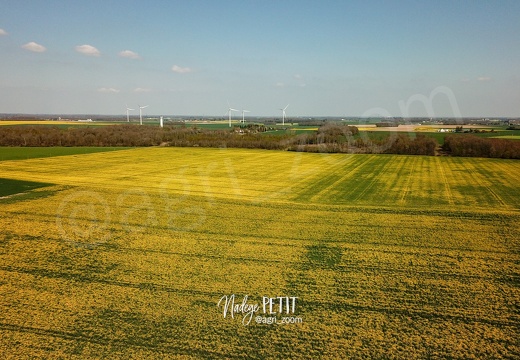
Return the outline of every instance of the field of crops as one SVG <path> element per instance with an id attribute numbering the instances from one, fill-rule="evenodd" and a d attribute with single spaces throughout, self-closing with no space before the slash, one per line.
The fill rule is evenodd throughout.
<path id="1" fill-rule="evenodd" d="M 101 126 L 112 125 L 117 124 L 117 122 L 105 122 L 101 121 L 89 122 L 75 121 L 71 121 L 41 120 L 0 120 L 0 126 L 56 126 L 60 127 L 81 126 Z M 123 123 L 125 122 L 118 122 Z"/>
<path id="2" fill-rule="evenodd" d="M 378 155 L 317 154 L 235 149 L 178 148 L 144 148 L 118 151 L 0 162 L 0 178 L 47 185 L 0 199 L 0 354 L 2 358 L 143 358 L 260 359 L 461 358 L 520 358 L 520 161 L 490 159 Z M 263 312 L 264 298 L 274 298 L 273 314 Z M 235 315 L 223 305 L 235 295 Z M 248 313 L 245 304 L 260 307 Z M 295 306 L 278 308 L 290 300 Z"/>
<path id="3" fill-rule="evenodd" d="M 0 161 L 11 160 L 23 160 L 35 158 L 40 158 L 60 156 L 84 154 L 102 152 L 122 150 L 129 149 L 124 147 L 0 147 Z"/>

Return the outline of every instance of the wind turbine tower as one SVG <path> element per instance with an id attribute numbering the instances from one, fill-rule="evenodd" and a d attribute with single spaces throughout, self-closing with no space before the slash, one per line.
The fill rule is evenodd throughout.
<path id="1" fill-rule="evenodd" d="M 140 118 L 140 125 L 142 125 L 142 109 L 143 109 L 149 106 L 150 105 L 145 105 L 147 106 L 139 106 Z"/>
<path id="2" fill-rule="evenodd" d="M 162 129 L 163 125 L 163 116 L 160 116 L 160 126 Z"/>
<path id="3" fill-rule="evenodd" d="M 251 111 L 248 110 L 242 110 L 242 123 L 246 124 L 245 123 L 245 120 L 244 113 L 249 112 Z"/>
<path id="4" fill-rule="evenodd" d="M 284 108 L 279 109 L 282 111 L 282 125 L 286 124 L 285 123 L 286 111 L 284 111 L 288 108 L 289 104 Z"/>
<path id="5" fill-rule="evenodd" d="M 129 122 L 129 111 L 134 111 L 135 109 L 128 108 L 128 107 L 127 105 L 126 112 L 127 118 L 127 122 Z"/>
<path id="6" fill-rule="evenodd" d="M 231 127 L 231 113 L 234 111 L 239 111 L 239 110 L 229 107 L 228 109 L 229 123 L 229 127 Z"/>

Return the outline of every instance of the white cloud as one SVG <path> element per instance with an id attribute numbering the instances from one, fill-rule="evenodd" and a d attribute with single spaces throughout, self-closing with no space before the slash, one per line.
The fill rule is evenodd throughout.
<path id="1" fill-rule="evenodd" d="M 0 36 L 5 35 L 9 34 L 5 31 L 5 30 L 0 28 Z"/>
<path id="2" fill-rule="evenodd" d="M 21 46 L 21 47 L 29 51 L 41 53 L 41 52 L 45 52 L 47 49 L 43 46 L 34 42 L 30 42 L 28 43 Z"/>
<path id="3" fill-rule="evenodd" d="M 177 65 L 173 65 L 172 70 L 174 72 L 183 74 L 185 73 L 189 73 L 193 71 L 191 68 L 187 67 L 181 67 Z"/>
<path id="4" fill-rule="evenodd" d="M 281 87 L 280 88 L 285 86 L 286 85 L 282 82 L 278 82 L 274 85 L 277 87 Z"/>
<path id="5" fill-rule="evenodd" d="M 147 88 L 143 88 L 137 87 L 139 88 L 135 88 L 134 91 L 134 92 L 141 93 L 151 92 L 151 89 Z"/>
<path id="6" fill-rule="evenodd" d="M 141 59 L 140 55 L 137 53 L 130 50 L 126 50 L 119 52 L 118 56 L 132 59 Z"/>
<path id="7" fill-rule="evenodd" d="M 489 81 L 493 79 L 490 77 L 479 77 L 478 76 L 477 81 Z"/>
<path id="8" fill-rule="evenodd" d="M 299 74 L 295 74 L 293 77 L 296 79 L 301 80 L 299 79 L 303 79 L 303 76 Z"/>
<path id="9" fill-rule="evenodd" d="M 120 91 L 120 90 L 113 88 L 109 88 L 103 87 L 98 89 L 98 92 L 103 93 L 119 93 Z"/>
<path id="10" fill-rule="evenodd" d="M 96 57 L 100 56 L 100 51 L 96 48 L 90 45 L 84 44 L 86 45 L 80 45 L 75 47 L 75 50 L 78 52 L 88 56 L 96 56 Z"/>

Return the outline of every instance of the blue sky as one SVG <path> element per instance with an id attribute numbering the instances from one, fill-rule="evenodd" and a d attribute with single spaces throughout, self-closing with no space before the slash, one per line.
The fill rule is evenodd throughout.
<path id="1" fill-rule="evenodd" d="M 364 115 L 411 116 L 520 116 L 520 1 L 443 1 L 318 1 L 176 0 L 122 1 L 0 0 L 0 113 L 124 114 L 126 106 L 148 105 L 147 114 L 165 114 L 223 116 L 229 106 L 251 110 L 250 116 L 280 116 L 279 108 L 289 104 L 287 116 L 360 116 Z M 429 99 L 432 93 L 438 93 L 426 107 L 413 99 Z"/>

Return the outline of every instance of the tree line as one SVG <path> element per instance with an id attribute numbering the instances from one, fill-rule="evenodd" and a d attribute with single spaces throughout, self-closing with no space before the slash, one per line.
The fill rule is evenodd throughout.
<path id="1" fill-rule="evenodd" d="M 159 127 L 132 125 L 109 125 L 111 126 L 85 127 L 80 126 L 64 128 L 45 126 L 0 127 L 0 146 L 20 146 L 39 147 L 62 146 L 69 147 L 73 146 L 114 147 L 176 146 L 183 147 L 191 146 L 212 147 L 228 147 L 274 149 L 283 149 L 287 146 L 285 142 L 291 138 L 290 134 L 280 136 L 256 133 L 244 134 L 221 130 L 206 130 L 193 127 L 179 126 L 181 127 L 171 126 Z"/>
<path id="2" fill-rule="evenodd" d="M 382 139 L 376 139 L 372 138 L 365 133 L 360 133 L 357 127 L 334 124 L 327 124 L 322 126 L 314 133 L 301 135 L 295 139 L 295 143 L 288 149 L 295 151 L 338 153 L 362 153 L 377 154 L 381 153 L 390 154 L 417 155 L 435 155 L 436 150 L 439 145 L 435 139 L 420 134 L 413 138 L 405 134 L 393 133 L 389 136 Z"/>
<path id="3" fill-rule="evenodd" d="M 424 155 L 435 155 L 440 146 L 434 138 L 419 134 L 414 137 L 396 132 L 379 139 L 369 135 L 365 132 L 360 133 L 357 127 L 325 122 L 318 130 L 297 135 L 291 132 L 272 133 L 255 130 L 250 132 L 231 130 L 212 130 L 183 126 L 166 126 L 162 128 L 149 126 L 129 125 L 117 125 L 94 127 L 72 127 L 64 128 L 48 126 L 0 126 L 0 146 L 48 147 L 52 146 L 137 147 L 156 146 L 254 148 L 263 149 L 331 153 L 346 153 Z M 454 156 L 468 156 L 510 158 L 520 159 L 520 141 L 484 138 L 469 135 L 447 136 L 441 150 Z"/>
<path id="4" fill-rule="evenodd" d="M 470 157 L 482 157 L 495 158 L 516 159 L 520 159 L 520 141 L 494 138 L 483 138 L 473 135 L 452 135 L 446 137 L 442 149 L 453 156 Z"/>

